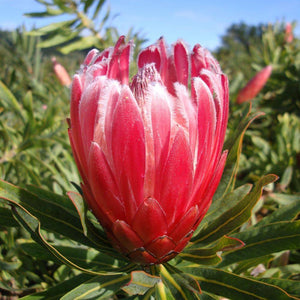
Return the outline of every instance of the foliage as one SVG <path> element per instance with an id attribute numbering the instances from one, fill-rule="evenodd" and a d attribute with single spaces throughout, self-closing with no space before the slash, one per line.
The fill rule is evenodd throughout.
<path id="1" fill-rule="evenodd" d="M 71 50 L 79 49 L 76 43 L 85 27 L 91 31 L 89 37 L 95 37 L 93 21 L 95 12 L 100 14 L 105 1 L 40 1 L 47 11 L 31 15 L 37 17 L 67 14 L 74 17 L 66 23 L 65 29 L 52 24 L 43 29 L 37 29 L 29 34 L 23 27 L 12 33 L 3 33 L 0 48 L 1 71 L 0 76 L 0 197 L 0 297 L 13 296 L 29 299 L 134 299 L 217 299 L 221 296 L 231 299 L 299 299 L 300 258 L 299 253 L 299 214 L 300 210 L 299 181 L 300 126 L 299 115 L 299 40 L 295 38 L 290 44 L 284 41 L 284 25 L 248 27 L 244 24 L 231 26 L 224 38 L 223 47 L 216 53 L 232 79 L 231 87 L 232 105 L 225 147 L 229 152 L 224 175 L 208 212 L 195 233 L 191 242 L 182 253 L 166 264 L 154 266 L 142 266 L 133 264 L 110 246 L 102 229 L 93 216 L 86 208 L 80 194 L 74 191 L 66 195 L 66 191 L 75 190 L 71 182 L 80 183 L 68 142 L 66 117 L 68 113 L 68 88 L 59 85 L 52 70 L 50 56 L 58 52 L 47 52 L 40 48 L 50 45 Z M 234 101 L 238 91 L 254 73 L 268 64 L 272 64 L 274 71 L 263 91 L 252 103 L 252 113 L 247 104 L 237 105 Z M 72 74 L 82 58 L 79 51 L 59 58 Z M 105 27 L 106 21 L 104 17 L 102 26 L 104 33 L 93 46 L 106 47 L 114 38 Z M 139 47 L 144 39 L 133 33 L 136 38 L 136 43 Z M 81 18 L 75 19 L 75 13 L 82 13 Z M 275 184 L 277 176 L 266 173 L 272 173 L 281 176 Z M 254 72 L 249 72 L 251 65 Z"/>
<path id="2" fill-rule="evenodd" d="M 42 48 L 57 47 L 61 53 L 66 54 L 75 51 L 96 48 L 102 50 L 110 46 L 115 43 L 119 36 L 117 29 L 112 26 L 107 26 L 108 22 L 112 18 L 109 6 L 106 5 L 106 12 L 99 22 L 102 11 L 105 9 L 106 0 L 53 0 L 49 1 L 35 0 L 45 6 L 45 11 L 41 12 L 27 13 L 27 17 L 41 18 L 62 16 L 67 20 L 51 24 L 31 31 L 29 34 L 44 37 L 44 40 L 37 45 Z M 132 27 L 126 35 L 129 40 L 136 40 L 136 53 L 138 53 L 140 45 L 146 40 L 140 37 L 139 34 L 134 32 Z"/>

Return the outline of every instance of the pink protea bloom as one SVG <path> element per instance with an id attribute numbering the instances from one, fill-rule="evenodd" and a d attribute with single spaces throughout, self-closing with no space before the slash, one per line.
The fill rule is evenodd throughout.
<path id="1" fill-rule="evenodd" d="M 217 62 L 208 51 L 197 44 L 190 55 L 184 42 L 177 41 L 170 52 L 166 47 L 163 39 L 142 51 L 138 58 L 138 71 L 129 84 L 129 63 L 132 47 L 132 43 L 126 44 L 122 36 L 113 48 L 107 49 L 100 53 L 96 49 L 89 52 L 78 74 L 74 76 L 71 94 L 71 107 L 69 135 L 75 159 L 83 180 L 82 188 L 87 203 L 106 231 L 113 245 L 133 261 L 143 264 L 155 264 L 165 262 L 181 252 L 191 238 L 194 231 L 207 211 L 222 174 L 227 153 L 222 151 L 228 116 L 228 82 Z M 191 92 L 187 89 L 191 85 Z"/>
<path id="2" fill-rule="evenodd" d="M 71 85 L 72 81 L 68 73 L 64 67 L 59 63 L 57 61 L 55 57 L 53 57 L 51 58 L 53 65 L 53 69 L 55 74 L 61 85 L 66 86 L 68 86 L 67 87 Z"/>
<path id="3" fill-rule="evenodd" d="M 237 98 L 237 103 L 240 104 L 244 102 L 247 102 L 251 100 L 257 96 L 257 95 L 262 89 L 264 87 L 272 72 L 272 67 L 273 66 L 269 65 L 268 66 L 264 68 L 255 75 L 246 85 L 243 89 L 239 91 Z"/>

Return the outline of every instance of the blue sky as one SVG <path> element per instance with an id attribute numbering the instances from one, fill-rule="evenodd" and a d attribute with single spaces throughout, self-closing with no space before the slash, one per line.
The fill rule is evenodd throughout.
<path id="1" fill-rule="evenodd" d="M 170 45 L 179 38 L 186 40 L 191 46 L 197 42 L 212 50 L 216 48 L 220 43 L 220 38 L 231 24 L 243 21 L 248 24 L 271 23 L 278 21 L 299 22 L 295 32 L 299 37 L 300 31 L 300 0 L 254 0 L 250 1 L 228 0 L 212 0 L 208 1 L 198 0 L 108 0 L 112 14 L 118 14 L 118 16 L 112 20 L 110 24 L 116 26 L 121 34 L 126 34 L 129 28 L 133 27 L 138 30 L 149 40 L 148 43 L 154 43 L 162 34 Z M 0 29 L 11 29 L 24 24 L 29 28 L 34 25 L 38 26 L 49 24 L 50 20 L 33 19 L 22 15 L 27 12 L 43 11 L 43 6 L 33 0 L 0 0 Z"/>

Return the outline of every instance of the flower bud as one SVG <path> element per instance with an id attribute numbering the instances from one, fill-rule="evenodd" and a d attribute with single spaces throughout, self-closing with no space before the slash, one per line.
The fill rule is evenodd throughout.
<path id="1" fill-rule="evenodd" d="M 251 100 L 256 97 L 258 93 L 259 93 L 266 83 L 270 76 L 272 72 L 272 66 L 269 65 L 256 74 L 246 85 L 243 89 L 239 91 L 237 98 L 237 103 L 240 104 L 244 102 L 247 102 Z"/>
<path id="2" fill-rule="evenodd" d="M 287 23 L 285 29 L 285 39 L 286 43 L 290 43 L 292 42 L 294 38 L 293 33 L 293 28 L 291 24 L 292 23 Z"/>
<path id="3" fill-rule="evenodd" d="M 55 57 L 52 57 L 53 69 L 56 76 L 59 81 L 63 86 L 67 86 L 67 87 L 71 85 L 72 81 L 68 73 L 64 67 L 59 63 L 57 61 Z"/>

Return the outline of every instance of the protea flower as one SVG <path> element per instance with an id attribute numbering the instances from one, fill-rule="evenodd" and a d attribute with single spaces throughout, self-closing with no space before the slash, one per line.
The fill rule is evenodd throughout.
<path id="1" fill-rule="evenodd" d="M 138 72 L 129 83 L 129 61 L 133 44 L 126 44 L 122 36 L 113 48 L 107 49 L 100 53 L 96 49 L 89 52 L 78 74 L 74 76 L 71 95 L 71 110 L 69 135 L 75 159 L 83 181 L 82 188 L 87 203 L 105 230 L 113 245 L 133 261 L 146 265 L 162 263 L 174 257 L 186 246 L 195 230 L 207 211 L 222 174 L 227 153 L 222 151 L 228 115 L 228 83 L 217 62 L 210 53 L 199 45 L 195 46 L 190 54 L 183 41 L 177 41 L 170 52 L 166 47 L 163 39 L 142 51 L 138 58 Z"/>
<path id="2" fill-rule="evenodd" d="M 265 85 L 270 76 L 272 72 L 272 66 L 268 65 L 256 74 L 246 85 L 243 89 L 239 91 L 237 98 L 237 103 L 240 104 L 244 102 L 247 102 L 255 98 Z"/>

